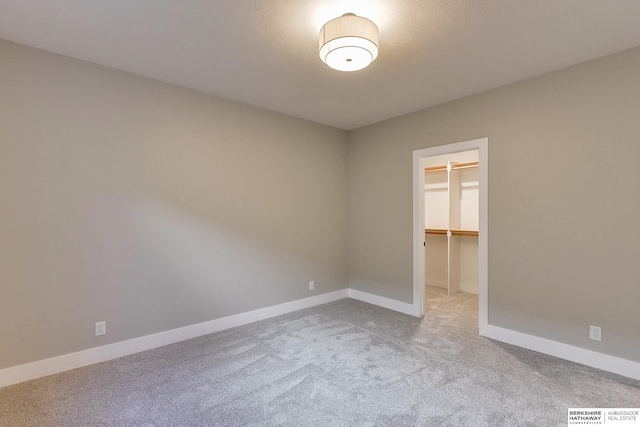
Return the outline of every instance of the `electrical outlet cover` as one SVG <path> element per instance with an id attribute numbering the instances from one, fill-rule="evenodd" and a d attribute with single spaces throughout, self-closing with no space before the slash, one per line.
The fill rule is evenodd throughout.
<path id="1" fill-rule="evenodd" d="M 95 336 L 107 335 L 106 334 L 106 321 L 102 321 L 100 322 L 96 322 L 95 325 Z"/>

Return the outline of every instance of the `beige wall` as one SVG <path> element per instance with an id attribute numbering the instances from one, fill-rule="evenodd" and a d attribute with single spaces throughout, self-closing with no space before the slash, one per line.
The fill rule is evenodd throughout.
<path id="1" fill-rule="evenodd" d="M 350 132 L 345 132 L 0 40 L 0 369 L 340 289 L 347 287 L 347 258 L 350 287 L 411 303 L 412 292 L 412 150 L 489 136 L 489 323 L 640 362 L 640 226 L 640 169 L 635 165 L 640 154 L 640 48 L 628 51 Z M 587 340 L 588 324 L 603 326 L 602 343 Z M 93 322 L 107 320 L 108 335 L 93 338 Z M 307 291 L 307 281 L 315 280 L 316 292 Z"/>
<path id="2" fill-rule="evenodd" d="M 0 40 L 0 369 L 11 366 L 141 336 L 340 289 L 347 287 L 346 200 L 347 158 L 345 132 L 124 73 Z M 93 322 L 107 320 L 107 336 L 93 337 Z M 308 280 L 315 280 L 315 292 L 308 291 Z"/>
<path id="3" fill-rule="evenodd" d="M 489 323 L 640 362 L 640 166 L 640 48 L 634 49 L 353 131 L 349 135 L 349 287 L 411 303 L 412 292 L 412 150 L 484 137 L 489 139 Z M 602 326 L 603 342 L 588 340 L 589 324 Z"/>

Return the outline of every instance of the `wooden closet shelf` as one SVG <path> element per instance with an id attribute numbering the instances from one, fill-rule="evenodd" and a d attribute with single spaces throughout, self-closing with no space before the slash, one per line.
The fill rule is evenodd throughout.
<path id="1" fill-rule="evenodd" d="M 447 231 L 449 230 L 443 229 L 425 229 L 425 234 L 440 235 L 447 235 Z"/>
<path id="2" fill-rule="evenodd" d="M 478 162 L 470 162 L 466 163 L 456 163 L 452 164 L 452 170 L 472 168 L 474 167 L 478 167 Z M 443 171 L 447 171 L 447 165 L 443 165 L 441 166 L 437 166 L 429 167 L 425 168 L 425 173 L 439 172 Z"/>
<path id="3" fill-rule="evenodd" d="M 473 236 L 477 237 L 478 235 L 478 231 L 472 230 L 450 230 L 453 236 Z M 438 235 L 447 235 L 448 230 L 444 229 L 425 229 L 425 234 Z"/>
<path id="4" fill-rule="evenodd" d="M 453 235 L 464 236 L 473 236 L 477 237 L 478 235 L 478 231 L 470 230 L 451 230 Z"/>

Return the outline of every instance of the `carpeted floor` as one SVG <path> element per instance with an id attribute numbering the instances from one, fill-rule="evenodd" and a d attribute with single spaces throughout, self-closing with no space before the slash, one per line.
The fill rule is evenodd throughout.
<path id="1" fill-rule="evenodd" d="M 477 297 L 463 293 L 448 297 L 437 290 L 428 291 L 428 314 L 421 320 L 350 299 L 346 299 L 131 356 L 0 389 L 0 426 L 421 426 L 566 426 L 568 407 L 640 407 L 640 382 L 479 337 L 477 333 Z"/>

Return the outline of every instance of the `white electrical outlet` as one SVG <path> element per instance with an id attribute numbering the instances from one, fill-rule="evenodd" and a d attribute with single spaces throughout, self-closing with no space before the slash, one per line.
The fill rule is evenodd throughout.
<path id="1" fill-rule="evenodd" d="M 602 334 L 601 327 L 590 325 L 590 339 L 592 340 L 601 341 L 602 339 Z"/>
<path id="2" fill-rule="evenodd" d="M 309 284 L 309 290 L 314 290 L 315 285 L 314 281 L 310 281 Z"/>
<path id="3" fill-rule="evenodd" d="M 100 322 L 96 322 L 95 325 L 95 336 L 107 335 L 106 334 L 106 321 L 102 321 Z"/>

